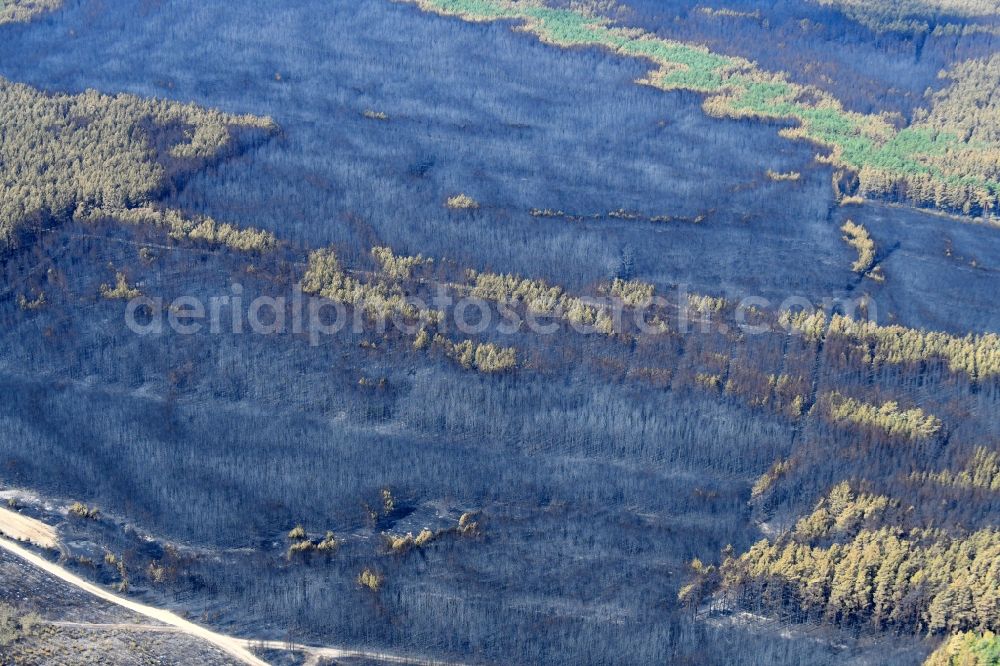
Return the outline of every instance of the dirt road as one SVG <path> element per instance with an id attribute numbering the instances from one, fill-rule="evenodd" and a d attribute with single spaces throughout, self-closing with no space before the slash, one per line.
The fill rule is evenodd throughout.
<path id="1" fill-rule="evenodd" d="M 26 561 L 53 576 L 96 597 L 127 609 L 159 622 L 175 627 L 186 634 L 197 637 L 211 643 L 233 657 L 252 666 L 269 666 L 266 662 L 255 656 L 246 646 L 246 641 L 216 633 L 186 620 L 171 612 L 138 603 L 114 594 L 84 580 L 55 563 L 50 562 L 8 539 L 0 538 L 0 548 Z"/>
<path id="2" fill-rule="evenodd" d="M 132 611 L 167 626 L 140 625 L 132 623 L 110 624 L 67 623 L 56 622 L 52 624 L 99 630 L 104 629 L 120 629 L 140 631 L 176 631 L 205 640 L 242 662 L 254 666 L 268 666 L 267 662 L 255 656 L 250 650 L 268 649 L 300 652 L 307 655 L 307 663 L 316 664 L 321 659 L 336 659 L 359 658 L 389 663 L 408 664 L 416 666 L 460 666 L 457 664 L 401 655 L 343 648 L 302 645 L 278 641 L 265 641 L 237 638 L 217 633 L 186 620 L 169 611 L 141 604 L 115 594 L 84 580 L 55 563 L 48 561 L 24 547 L 6 538 L 0 537 L 0 548 L 39 568 L 62 581 L 101 599 Z M 31 530 L 23 533 L 41 538 L 49 536 L 55 544 L 55 530 L 41 522 L 28 519 Z"/>

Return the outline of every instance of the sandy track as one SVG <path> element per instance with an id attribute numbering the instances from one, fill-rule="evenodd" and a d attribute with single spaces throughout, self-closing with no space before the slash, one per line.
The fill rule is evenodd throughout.
<path id="1" fill-rule="evenodd" d="M 0 534 L 18 541 L 27 541 L 43 548 L 56 548 L 58 544 L 57 532 L 54 528 L 40 521 L 22 515 L 4 508 L 0 507 Z"/>
<path id="2" fill-rule="evenodd" d="M 376 652 L 352 650 L 344 648 L 321 647 L 293 644 L 277 641 L 257 641 L 248 640 L 242 641 L 246 646 L 257 649 L 280 650 L 301 652 L 309 656 L 307 663 L 318 663 L 320 659 L 347 659 L 352 658 L 372 660 L 388 663 L 406 664 L 413 666 L 461 666 L 452 662 L 433 660 Z"/>
<path id="3" fill-rule="evenodd" d="M 129 623 L 99 623 L 64 621 L 51 621 L 44 624 L 56 627 L 85 630 L 94 631 L 125 631 L 139 633 L 183 633 L 183 630 L 177 627 L 166 625 L 160 625 Z"/>
<path id="4" fill-rule="evenodd" d="M 48 561 L 24 547 L 6 538 L 0 537 L 0 548 L 39 568 L 58 579 L 101 599 L 134 612 L 167 626 L 144 625 L 132 623 L 107 624 L 56 622 L 50 624 L 97 630 L 123 630 L 161 632 L 174 631 L 205 640 L 242 662 L 254 666 L 269 666 L 266 662 L 254 655 L 251 650 L 269 649 L 300 652 L 308 656 L 307 663 L 314 664 L 323 659 L 361 658 L 389 663 L 408 664 L 416 666 L 461 666 L 453 663 L 395 654 L 331 647 L 310 646 L 277 641 L 266 641 L 237 638 L 214 632 L 182 618 L 172 612 L 145 605 L 114 594 L 77 576 L 55 563 Z M 41 533 L 54 539 L 55 531 L 43 523 L 26 519 L 36 524 L 33 529 L 48 528 Z"/>
<path id="5" fill-rule="evenodd" d="M 0 538 L 0 548 L 22 559 L 55 577 L 94 596 L 180 630 L 184 633 L 204 640 L 214 645 L 233 657 L 252 666 L 269 666 L 266 662 L 253 655 L 246 646 L 249 642 L 216 633 L 182 618 L 171 612 L 144 605 L 116 595 L 88 582 L 66 570 L 57 564 L 50 562 L 21 546 L 7 539 Z"/>

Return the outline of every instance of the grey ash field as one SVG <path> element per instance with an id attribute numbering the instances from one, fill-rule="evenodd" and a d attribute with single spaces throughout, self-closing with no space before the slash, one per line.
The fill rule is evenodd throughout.
<path id="1" fill-rule="evenodd" d="M 56 546 L 21 545 L 119 597 L 169 611 L 228 637 L 348 650 L 423 664 L 1000 664 L 1000 364 L 1000 227 L 991 198 L 1000 167 L 1000 17 L 993 3 L 959 0 L 861 3 L 845 0 L 559 2 L 488 0 L 0 1 L 0 495 L 13 511 L 56 528 Z M 0 664 L 239 664 L 208 641 L 151 624 L 0 551 Z M 415 324 L 410 331 L 366 325 L 311 340 L 307 332 L 134 332 L 125 317 L 132 298 L 284 297 L 291 302 L 300 283 L 306 304 L 340 305 L 363 321 L 388 312 Z M 400 303 L 444 291 L 554 321 L 553 332 L 449 329 L 455 306 L 415 310 Z M 646 311 L 656 333 L 602 319 L 604 303 Z M 263 663 L 321 663 L 321 654 L 257 649 Z M 748 318 L 769 330 L 752 335 L 738 326 Z M 781 113 L 760 110 L 778 95 Z"/>

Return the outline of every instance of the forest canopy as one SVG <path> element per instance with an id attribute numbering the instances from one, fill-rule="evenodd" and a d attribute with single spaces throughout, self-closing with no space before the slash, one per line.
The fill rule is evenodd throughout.
<path id="1" fill-rule="evenodd" d="M 688 3 L 600 0 L 418 0 L 399 0 L 283 4 L 277 16 L 263 1 L 80 2 L 0 30 L 0 75 L 0 95 L 0 240 L 3 330 L 0 489 L 29 488 L 39 499 L 16 509 L 52 522 L 67 539 L 61 564 L 92 580 L 189 613 L 216 608 L 200 620 L 227 634 L 408 653 L 443 662 L 518 663 L 829 664 L 866 661 L 917 664 L 942 642 L 941 663 L 996 662 L 1000 544 L 995 516 L 1000 490 L 1000 312 L 990 305 L 1000 237 L 988 224 L 939 225 L 942 216 L 864 201 L 860 193 L 997 219 L 999 65 L 987 35 L 875 34 L 821 1 Z M 915 0 L 878 5 L 931 13 L 954 3 Z M 112 93 L 155 89 L 202 106 Z M 941 20 L 980 27 L 997 19 L 951 14 Z M 273 113 L 282 130 L 266 118 L 223 114 L 211 108 Z"/>
<path id="2" fill-rule="evenodd" d="M 4 131 L 0 136 L 0 245 L 11 245 L 20 227 L 85 216 L 94 208 L 114 212 L 147 205 L 166 183 L 169 168 L 212 158 L 231 142 L 230 127 L 239 126 L 271 131 L 276 127 L 270 118 L 231 115 L 197 106 L 124 94 L 106 95 L 91 90 L 78 95 L 50 94 L 0 78 L 0 114 L 4 119 Z M 161 152 L 155 141 L 165 136 L 170 140 Z"/>
<path id="3" fill-rule="evenodd" d="M 0 0 L 0 24 L 26 21 L 38 14 L 56 9 L 62 4 L 62 0 Z"/>
<path id="4" fill-rule="evenodd" d="M 842 11 L 850 18 L 878 32 L 894 31 L 917 32 L 930 30 L 930 21 L 936 22 L 943 19 L 971 19 L 993 17 L 1000 15 L 1000 8 L 990 0 L 883 0 L 879 2 L 873 2 L 869 0 L 815 0 L 818 4 L 834 7 Z"/>
<path id="5" fill-rule="evenodd" d="M 1000 556 L 1000 534 L 991 528 L 961 534 L 927 527 L 908 528 L 891 524 L 895 514 L 910 512 L 892 498 L 858 492 L 847 483 L 840 483 L 818 502 L 812 514 L 800 520 L 792 531 L 773 540 L 762 540 L 738 557 L 727 557 L 721 568 L 721 587 L 737 599 L 750 590 L 777 605 L 793 607 L 797 612 L 844 624 L 867 624 L 880 628 L 892 626 L 931 632 L 997 629 L 996 609 L 1000 603 L 1000 571 L 995 564 Z"/>

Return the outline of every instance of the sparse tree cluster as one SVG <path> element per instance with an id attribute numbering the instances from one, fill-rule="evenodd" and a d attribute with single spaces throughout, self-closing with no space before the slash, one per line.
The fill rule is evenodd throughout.
<path id="1" fill-rule="evenodd" d="M 654 286 L 637 280 L 624 280 L 619 278 L 615 278 L 610 285 L 609 291 L 611 295 L 620 299 L 627 306 L 633 308 L 639 308 L 648 306 L 652 300 L 654 292 Z"/>
<path id="2" fill-rule="evenodd" d="M 763 372 L 740 359 L 733 359 L 728 365 L 728 371 L 723 389 L 726 395 L 742 397 L 752 407 L 767 407 L 783 412 L 793 419 L 801 416 L 804 404 L 804 394 L 809 393 L 810 389 L 802 375 L 775 374 Z"/>
<path id="3" fill-rule="evenodd" d="M 698 295 L 692 294 L 688 296 L 688 306 L 690 310 L 705 315 L 721 312 L 727 307 L 728 303 L 725 298 L 706 295 Z"/>
<path id="4" fill-rule="evenodd" d="M 827 316 L 823 310 L 807 311 L 803 310 L 794 312 L 785 310 L 779 314 L 779 323 L 788 330 L 802 335 L 808 340 L 813 342 L 822 340 L 826 334 L 827 328 Z"/>
<path id="5" fill-rule="evenodd" d="M 448 198 L 446 202 L 447 208 L 454 210 L 474 210 L 479 208 L 479 204 L 475 199 L 468 195 L 463 193 Z"/>
<path id="6" fill-rule="evenodd" d="M 422 547 L 440 538 L 448 535 L 471 536 L 478 533 L 478 524 L 473 513 L 467 512 L 461 515 L 456 526 L 435 531 L 425 528 L 421 530 L 416 537 L 411 532 L 404 535 L 388 534 L 384 535 L 388 547 L 393 553 L 402 554 L 412 549 Z"/>
<path id="7" fill-rule="evenodd" d="M 393 280 L 402 280 L 411 279 L 414 268 L 433 265 L 433 259 L 425 258 L 421 255 L 413 256 L 397 256 L 390 247 L 374 247 L 371 251 L 372 256 L 379 264 L 382 272 L 389 278 Z"/>
<path id="8" fill-rule="evenodd" d="M 141 296 L 141 291 L 128 283 L 127 278 L 123 272 L 117 272 L 115 285 L 101 284 L 100 291 L 102 297 L 109 300 L 131 300 Z"/>
<path id="9" fill-rule="evenodd" d="M 307 533 L 302 525 L 298 525 L 288 532 L 287 538 L 291 542 L 285 556 L 289 560 L 307 553 L 314 552 L 329 554 L 336 550 L 340 545 L 334 533 L 328 530 L 323 538 L 318 540 L 313 540 L 309 538 Z"/>
<path id="10" fill-rule="evenodd" d="M 414 266 L 425 264 L 431 260 L 409 261 L 405 258 L 398 258 L 387 248 L 376 248 L 373 252 L 377 260 L 390 269 L 381 271 L 379 280 L 363 282 L 346 274 L 332 249 L 317 250 L 310 254 L 309 265 L 302 282 L 302 291 L 360 308 L 371 318 L 385 318 L 400 316 L 411 321 L 420 321 L 433 327 L 441 321 L 444 315 L 438 310 L 419 308 L 408 301 L 402 287 L 402 283 Z M 516 350 L 512 347 L 501 347 L 490 342 L 476 343 L 471 340 L 454 342 L 438 332 L 432 337 L 425 327 L 415 335 L 413 345 L 415 349 L 424 349 L 432 342 L 463 367 L 485 373 L 498 373 L 517 367 Z"/>
<path id="11" fill-rule="evenodd" d="M 365 568 L 359 575 L 357 581 L 359 585 L 373 592 L 377 592 L 381 587 L 384 581 L 384 577 L 376 571 L 370 568 Z"/>
<path id="12" fill-rule="evenodd" d="M 777 172 L 768 168 L 766 174 L 768 179 L 777 182 L 793 182 L 798 181 L 801 177 L 801 173 L 796 171 L 786 172 Z"/>
<path id="13" fill-rule="evenodd" d="M 100 511 L 95 507 L 90 507 L 80 502 L 74 502 L 68 509 L 69 515 L 79 518 L 85 519 L 96 520 L 100 517 Z"/>
<path id="14" fill-rule="evenodd" d="M 123 556 L 117 556 L 109 550 L 105 552 L 104 560 L 105 564 L 113 568 L 117 574 L 119 580 L 116 586 L 117 591 L 121 593 L 126 593 L 130 589 L 131 583 L 128 570 Z"/>
<path id="15" fill-rule="evenodd" d="M 12 607 L 6 604 L 0 604 L 0 648 L 5 647 L 22 639 L 33 635 L 42 619 L 35 613 L 20 614 Z"/>
<path id="16" fill-rule="evenodd" d="M 1000 335 L 994 334 L 971 335 L 960 337 L 945 333 L 923 331 L 897 325 L 881 326 L 871 322 L 860 321 L 841 315 L 833 315 L 827 335 L 851 339 L 871 350 L 871 362 L 876 363 L 908 364 L 935 358 L 945 359 L 953 372 L 961 372 L 973 377 L 985 378 L 1000 374 Z"/>
<path id="17" fill-rule="evenodd" d="M 879 429 L 892 436 L 897 436 L 912 440 L 931 437 L 940 431 L 942 423 L 937 417 L 927 414 L 920 408 L 901 410 L 897 402 L 890 401 L 877 406 L 865 403 L 837 392 L 830 392 L 824 396 L 822 401 L 829 419 L 836 423 L 845 423 Z"/>
<path id="18" fill-rule="evenodd" d="M 453 359 L 463 367 L 485 373 L 495 373 L 507 371 L 517 367 L 517 356 L 516 349 L 512 347 L 503 348 L 491 343 L 476 343 L 471 340 L 466 340 L 456 343 L 451 341 L 441 334 L 436 334 L 433 341 L 436 346 L 445 351 L 446 355 Z"/>
<path id="19" fill-rule="evenodd" d="M 763 495 L 782 477 L 792 468 L 792 460 L 782 460 L 776 462 L 771 468 L 757 479 L 751 489 L 751 498 L 756 498 Z"/>
<path id="20" fill-rule="evenodd" d="M 18 304 L 21 309 L 27 311 L 34 311 L 39 310 L 46 305 L 46 296 L 44 291 L 37 294 L 34 298 L 29 299 L 27 295 L 21 294 L 18 297 Z"/>
<path id="21" fill-rule="evenodd" d="M 796 536 L 806 540 L 818 540 L 831 538 L 845 534 L 853 534 L 863 527 L 878 527 L 883 520 L 886 509 L 898 507 L 899 503 L 885 496 L 855 492 L 847 482 L 841 482 L 834 487 L 827 496 L 819 501 L 811 514 L 798 520 L 794 532 Z"/>

